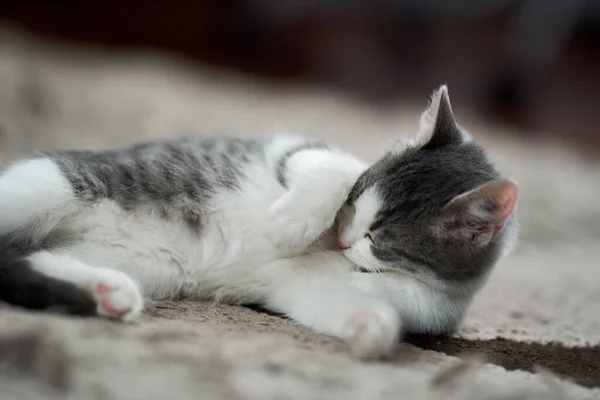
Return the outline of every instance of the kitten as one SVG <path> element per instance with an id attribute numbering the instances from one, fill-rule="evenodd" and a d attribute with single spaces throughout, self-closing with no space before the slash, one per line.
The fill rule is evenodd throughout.
<path id="1" fill-rule="evenodd" d="M 219 138 L 188 138 L 172 141 L 141 144 L 128 149 L 95 153 L 78 151 L 51 154 L 14 163 L 0 177 L 0 235 L 11 252 L 19 251 L 22 257 L 5 258 L 0 264 L 0 300 L 30 308 L 59 307 L 71 313 L 93 313 L 126 321 L 137 319 L 143 307 L 143 298 L 158 299 L 191 298 L 238 304 L 256 304 L 283 314 L 316 331 L 345 339 L 354 355 L 366 358 L 384 356 L 392 351 L 402 332 L 442 333 L 454 329 L 497 260 L 511 248 L 517 230 L 514 215 L 518 194 L 516 184 L 501 178 L 483 152 L 455 122 L 445 85 L 433 94 L 430 106 L 421 117 L 421 130 L 416 140 L 404 147 L 396 146 L 372 166 L 325 144 L 294 137 L 251 140 Z M 337 242 L 338 250 L 327 248 Z"/>

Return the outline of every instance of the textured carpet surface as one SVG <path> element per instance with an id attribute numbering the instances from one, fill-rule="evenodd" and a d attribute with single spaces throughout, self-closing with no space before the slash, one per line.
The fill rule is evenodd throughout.
<path id="1" fill-rule="evenodd" d="M 74 399 L 337 399 L 600 399 L 600 206 L 600 164 L 585 161 L 561 145 L 515 140 L 510 129 L 491 125 L 458 108 L 458 119 L 487 149 L 504 174 L 519 181 L 521 189 L 520 218 L 523 232 L 516 252 L 498 265 L 488 284 L 477 297 L 455 338 L 410 338 L 389 362 L 363 363 L 348 358 L 344 345 L 333 339 L 315 334 L 287 320 L 246 308 L 197 303 L 164 302 L 149 304 L 141 322 L 132 326 L 94 319 L 84 320 L 31 313 L 0 307 L 0 398 L 7 399 L 69 398 Z M 292 132 L 328 140 L 372 161 L 395 139 L 414 135 L 420 111 L 427 104 L 399 104 L 382 111 L 315 88 L 274 86 L 194 66 L 163 54 L 119 54 L 70 48 L 38 41 L 8 30 L 0 32 L 0 159 L 5 162 L 32 152 L 51 149 L 116 147 L 136 141 L 190 134 L 263 136 L 278 132 Z"/>

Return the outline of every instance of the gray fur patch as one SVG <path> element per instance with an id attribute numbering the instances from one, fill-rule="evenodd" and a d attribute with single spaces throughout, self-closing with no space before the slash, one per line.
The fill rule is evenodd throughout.
<path id="1" fill-rule="evenodd" d="M 172 141 L 154 142 L 139 144 L 127 149 L 100 152 L 74 151 L 52 153 L 47 156 L 55 161 L 72 185 L 77 196 L 86 201 L 96 201 L 100 199 L 112 199 L 128 211 L 144 204 L 151 204 L 161 211 L 161 215 L 166 218 L 173 209 L 178 209 L 184 220 L 194 231 L 199 231 L 201 224 L 201 217 L 198 211 L 204 203 L 220 190 L 237 190 L 241 181 L 244 177 L 244 168 L 248 163 L 264 161 L 264 142 L 260 140 L 248 140 L 228 138 L 212 138 L 190 137 Z"/>

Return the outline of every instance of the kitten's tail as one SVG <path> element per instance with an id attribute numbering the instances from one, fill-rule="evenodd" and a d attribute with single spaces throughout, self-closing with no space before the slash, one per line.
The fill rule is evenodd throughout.
<path id="1" fill-rule="evenodd" d="M 54 310 L 63 313 L 86 316 L 96 314 L 96 303 L 91 294 L 69 282 L 45 275 L 33 269 L 28 260 L 20 255 L 15 251 L 11 249 L 0 251 L 0 301 L 16 306 L 38 310 Z"/>

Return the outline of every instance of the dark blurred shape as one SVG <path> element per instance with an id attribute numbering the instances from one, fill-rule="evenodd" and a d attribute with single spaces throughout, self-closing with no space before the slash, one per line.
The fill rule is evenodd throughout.
<path id="1" fill-rule="evenodd" d="M 492 103 L 492 108 L 502 110 L 515 110 L 524 109 L 527 105 L 530 89 L 528 86 L 529 80 L 525 73 L 519 71 L 515 68 L 509 69 L 497 75 L 496 79 L 491 81 L 490 96 Z"/>
<path id="2" fill-rule="evenodd" d="M 465 338 L 416 335 L 407 338 L 407 342 L 419 348 L 441 352 L 451 356 L 467 358 L 477 354 L 485 358 L 486 362 L 499 365 L 510 371 L 519 370 L 534 372 L 541 367 L 556 373 L 565 378 L 569 378 L 583 386 L 592 388 L 597 387 L 600 381 L 600 366 L 597 361 L 600 354 L 600 346 L 567 347 L 557 341 L 543 344 L 521 342 L 498 337 L 490 340 L 470 340 Z"/>
<path id="3" fill-rule="evenodd" d="M 317 82 L 377 104 L 391 100 L 418 96 L 419 101 L 441 82 L 449 83 L 455 106 L 468 106 L 492 117 L 562 141 L 580 144 L 588 151 L 600 151 L 600 114 L 596 111 L 600 86 L 600 43 L 600 0 L 481 0 L 477 1 L 415 0 L 288 0 L 284 1 L 246 0 L 199 1 L 183 0 L 78 2 L 62 0 L 48 2 L 4 0 L 0 14 L 3 19 L 36 32 L 80 43 L 94 43 L 124 48 L 141 47 L 169 49 L 213 66 L 228 68 L 271 79 Z"/>

